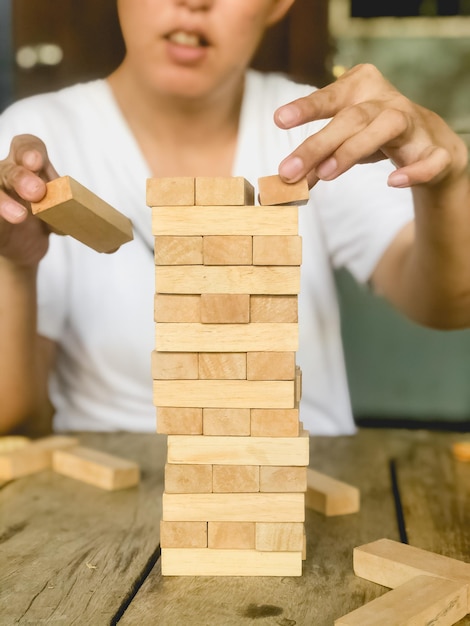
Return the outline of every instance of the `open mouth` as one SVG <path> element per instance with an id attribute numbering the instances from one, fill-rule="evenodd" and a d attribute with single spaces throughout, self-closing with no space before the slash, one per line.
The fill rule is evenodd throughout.
<path id="1" fill-rule="evenodd" d="M 209 44 L 207 40 L 201 35 L 197 33 L 191 32 L 180 31 L 176 31 L 167 35 L 166 39 L 170 42 L 178 45 L 195 48 L 200 47 L 207 47 Z"/>

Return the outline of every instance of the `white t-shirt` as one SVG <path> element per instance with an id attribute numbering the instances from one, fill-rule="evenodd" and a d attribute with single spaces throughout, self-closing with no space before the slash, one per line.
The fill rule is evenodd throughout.
<path id="1" fill-rule="evenodd" d="M 69 237 L 51 236 L 50 250 L 39 266 L 39 333 L 59 342 L 58 366 L 51 382 L 51 398 L 56 408 L 55 423 L 56 430 L 105 430 L 155 431 L 155 410 L 153 406 L 150 357 L 154 344 L 153 300 L 154 292 L 153 238 L 151 232 L 151 212 L 145 201 L 146 180 L 152 174 L 105 81 L 99 80 L 14 103 L 0 118 L 0 151 L 6 156 L 12 136 L 29 132 L 45 141 L 51 160 L 59 173 L 72 176 L 132 219 L 136 239 L 111 255 L 99 254 Z M 300 347 L 296 358 L 303 371 L 301 419 L 311 433 L 330 434 L 354 433 L 341 340 L 339 312 L 332 269 L 347 266 L 359 281 L 367 281 L 383 252 L 401 227 L 413 217 L 410 191 L 387 188 L 386 179 L 393 166 L 387 162 L 372 165 L 358 165 L 335 181 L 318 183 L 311 192 L 309 204 L 300 208 L 300 233 L 303 238 L 302 281 L 299 301 Z M 280 105 L 311 92 L 314 88 L 294 83 L 279 75 L 248 72 L 233 175 L 246 177 L 256 188 L 258 178 L 276 173 L 280 161 L 325 122 L 316 123 L 289 131 L 279 130 L 273 123 L 273 111 Z"/>

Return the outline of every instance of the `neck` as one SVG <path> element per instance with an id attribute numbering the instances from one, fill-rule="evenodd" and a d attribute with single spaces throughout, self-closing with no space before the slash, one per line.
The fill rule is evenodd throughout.
<path id="1" fill-rule="evenodd" d="M 150 90 L 139 83 L 134 74 L 130 72 L 124 63 L 108 79 L 118 104 L 146 159 L 154 175 L 161 176 L 203 176 L 230 175 L 235 151 L 244 82 L 242 77 L 236 84 L 226 85 L 207 95 L 189 98 Z"/>

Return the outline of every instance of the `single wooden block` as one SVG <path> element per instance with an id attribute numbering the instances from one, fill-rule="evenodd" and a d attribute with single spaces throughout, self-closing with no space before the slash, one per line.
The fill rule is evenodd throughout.
<path id="1" fill-rule="evenodd" d="M 247 380 L 294 380 L 296 371 L 295 358 L 295 352 L 264 351 L 260 352 L 247 352 Z"/>
<path id="2" fill-rule="evenodd" d="M 280 522 L 275 523 L 267 522 L 258 522 L 256 525 L 256 549 L 261 551 L 294 552 L 302 552 L 303 548 L 304 532 L 304 523 Z"/>
<path id="3" fill-rule="evenodd" d="M 203 263 L 203 240 L 202 236 L 184 237 L 161 236 L 155 238 L 154 255 L 156 265 L 190 265 Z"/>
<path id="4" fill-rule="evenodd" d="M 443 626 L 451 626 L 463 618 L 467 613 L 466 599 L 467 593 L 466 586 L 460 583 L 430 576 L 422 575 L 412 579 L 392 591 L 386 593 L 344 616 L 334 621 L 335 626 L 418 626 L 422 625 Z"/>
<path id="5" fill-rule="evenodd" d="M 203 236 L 203 261 L 205 265 L 251 265 L 253 261 L 252 246 L 252 237 L 247 235 L 241 236 L 234 236 L 227 235 L 223 236 Z"/>
<path id="6" fill-rule="evenodd" d="M 253 323 L 298 323 L 298 298 L 296 295 L 288 296 L 277 295 L 272 296 L 266 295 L 250 295 L 250 321 Z"/>
<path id="7" fill-rule="evenodd" d="M 355 487 L 326 475 L 311 468 L 307 469 L 307 480 L 306 507 L 319 512 L 327 516 L 343 515 L 358 512 L 360 507 L 360 491 Z"/>
<path id="8" fill-rule="evenodd" d="M 260 466 L 260 492 L 306 492 L 307 488 L 307 467 L 302 466 L 298 467 L 274 466 Z"/>
<path id="9" fill-rule="evenodd" d="M 261 351 L 298 351 L 298 324 L 294 323 L 217 324 L 156 323 L 155 332 L 155 346 L 157 350 L 167 352 L 171 351 L 188 352 L 238 352 Z"/>
<path id="10" fill-rule="evenodd" d="M 211 493 L 213 489 L 213 470 L 212 465 L 203 464 L 191 465 L 186 464 L 182 465 L 178 464 L 168 463 L 165 466 L 164 484 L 166 493 Z"/>
<path id="11" fill-rule="evenodd" d="M 167 207 L 152 208 L 152 232 L 153 236 L 166 235 L 178 236 L 197 235 L 209 236 L 214 235 L 249 235 L 298 235 L 298 210 L 297 206 L 277 207 L 233 206 L 229 207 L 217 206 L 201 206 L 195 210 L 193 206 L 183 207 Z"/>
<path id="12" fill-rule="evenodd" d="M 301 265 L 302 259 L 302 238 L 299 236 L 291 236 L 276 235 L 272 236 L 257 236 L 253 237 L 253 265 L 280 265 L 293 266 Z"/>
<path id="13" fill-rule="evenodd" d="M 182 379 L 198 379 L 199 373 L 199 358 L 197 353 L 163 352 L 152 351 L 152 378 L 161 380 Z"/>
<path id="14" fill-rule="evenodd" d="M 250 436 L 250 408 L 240 409 L 203 408 L 203 434 L 207 436 Z"/>
<path id="15" fill-rule="evenodd" d="M 202 435 L 202 408 L 192 407 L 157 407 L 157 432 L 161 434 L 174 435 Z"/>
<path id="16" fill-rule="evenodd" d="M 298 407 L 287 409 L 251 409 L 251 436 L 280 437 L 295 437 L 299 436 L 299 409 Z"/>
<path id="17" fill-rule="evenodd" d="M 309 190 L 307 178 L 302 179 L 295 183 L 286 183 L 277 175 L 263 177 L 258 179 L 259 197 L 259 201 L 261 205 L 283 205 L 288 204 L 303 205 L 307 203 L 309 199 Z"/>
<path id="18" fill-rule="evenodd" d="M 221 205 L 223 206 L 254 205 L 254 188 L 252 184 L 242 177 L 197 177 L 195 181 L 195 205 Z"/>
<path id="19" fill-rule="evenodd" d="M 46 196 L 39 202 L 31 204 L 32 213 L 48 224 L 56 231 L 62 234 L 69 235 L 88 246 L 99 252 L 112 252 L 116 250 L 123 244 L 133 239 L 132 221 L 68 175 L 47 182 Z"/>
<path id="20" fill-rule="evenodd" d="M 302 371 L 300 367 L 301 366 L 296 366 L 295 369 L 295 395 L 296 403 L 300 403 L 301 402 L 302 392 Z"/>
<path id="21" fill-rule="evenodd" d="M 255 522 L 220 522 L 214 521 L 208 523 L 208 547 L 212 549 L 224 549 L 251 550 L 255 549 Z"/>
<path id="22" fill-rule="evenodd" d="M 390 588 L 395 588 L 420 575 L 427 575 L 451 580 L 466 585 L 469 590 L 467 602 L 467 611 L 470 611 L 470 563 L 464 562 L 385 538 L 354 548 L 353 559 L 354 572 L 358 576 Z"/>
<path id="23" fill-rule="evenodd" d="M 213 493 L 233 493 L 242 492 L 246 493 L 259 491 L 259 466 L 249 465 L 213 465 Z"/>
<path id="24" fill-rule="evenodd" d="M 304 494 L 296 493 L 290 494 L 268 493 L 241 493 L 231 494 L 227 493 L 179 494 L 171 494 L 163 492 L 163 519 L 173 521 L 214 521 L 289 522 L 303 522 L 305 517 L 304 502 Z"/>
<path id="25" fill-rule="evenodd" d="M 233 550 L 197 549 L 171 549 L 167 548 L 161 550 L 162 576 L 284 576 L 302 576 L 302 562 L 300 553 L 290 552 L 264 552 L 253 550 Z"/>
<path id="26" fill-rule="evenodd" d="M 155 322 L 188 323 L 199 323 L 201 320 L 200 305 L 200 295 L 160 294 L 155 294 L 154 303 L 154 316 Z"/>
<path id="27" fill-rule="evenodd" d="M 309 458 L 309 439 L 306 435 L 296 438 L 242 437 L 230 436 L 199 436 L 168 436 L 168 462 L 173 463 L 192 464 L 205 463 L 210 464 L 243 465 L 307 466 Z"/>
<path id="28" fill-rule="evenodd" d="M 190 206 L 195 204 L 195 179 L 192 177 L 168 177 L 156 178 L 147 178 L 146 187 L 146 202 L 149 207 L 166 206 Z"/>
<path id="29" fill-rule="evenodd" d="M 153 380 L 153 391 L 154 405 L 160 407 L 170 407 L 179 406 L 217 408 L 290 408 L 294 406 L 294 383 L 290 381 L 257 381 L 235 380 L 188 380 L 184 381 L 174 380 L 161 381 Z"/>
<path id="30" fill-rule="evenodd" d="M 169 521 L 161 521 L 160 522 L 160 544 L 162 548 L 205 548 L 208 544 L 208 526 L 206 522 Z"/>
<path id="31" fill-rule="evenodd" d="M 156 266 L 155 283 L 156 292 L 160 293 L 197 294 L 207 293 L 216 294 L 268 294 L 279 295 L 298 294 L 300 290 L 300 267 L 296 266 L 289 267 L 263 266 L 220 266 L 180 265 L 178 266 Z"/>
<path id="32" fill-rule="evenodd" d="M 58 450 L 53 453 L 53 469 L 58 473 L 107 490 L 115 490 L 122 489 L 137 485 L 140 479 L 140 472 L 139 467 L 135 462 L 99 451 L 78 446 L 69 450 Z"/>
<path id="33" fill-rule="evenodd" d="M 228 352 L 213 352 L 209 353 L 199 353 L 199 379 L 236 380 L 242 380 L 246 379 L 246 353 Z"/>
<path id="34" fill-rule="evenodd" d="M 224 324 L 228 323 L 233 324 L 247 324 L 250 320 L 250 296 L 246 294 L 218 293 L 214 294 L 202 293 L 201 298 L 201 323 Z"/>
<path id="35" fill-rule="evenodd" d="M 19 447 L 0 453 L 0 480 L 11 480 L 35 473 L 48 468 L 52 467 L 52 455 L 55 450 L 68 449 L 78 445 L 78 439 L 73 437 L 57 435 L 54 435 L 33 441 L 24 446 Z"/>

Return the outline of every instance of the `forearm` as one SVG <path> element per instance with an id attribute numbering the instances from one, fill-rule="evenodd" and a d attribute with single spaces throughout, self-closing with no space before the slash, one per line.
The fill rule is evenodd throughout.
<path id="1" fill-rule="evenodd" d="M 0 431 L 6 432 L 15 428 L 25 420 L 41 410 L 41 406 L 45 400 L 45 392 L 37 375 L 39 368 L 38 344 L 36 328 L 36 275 L 37 271 L 36 266 L 19 266 L 4 257 L 0 257 L 0 384 L 1 409 L 0 414 Z"/>

